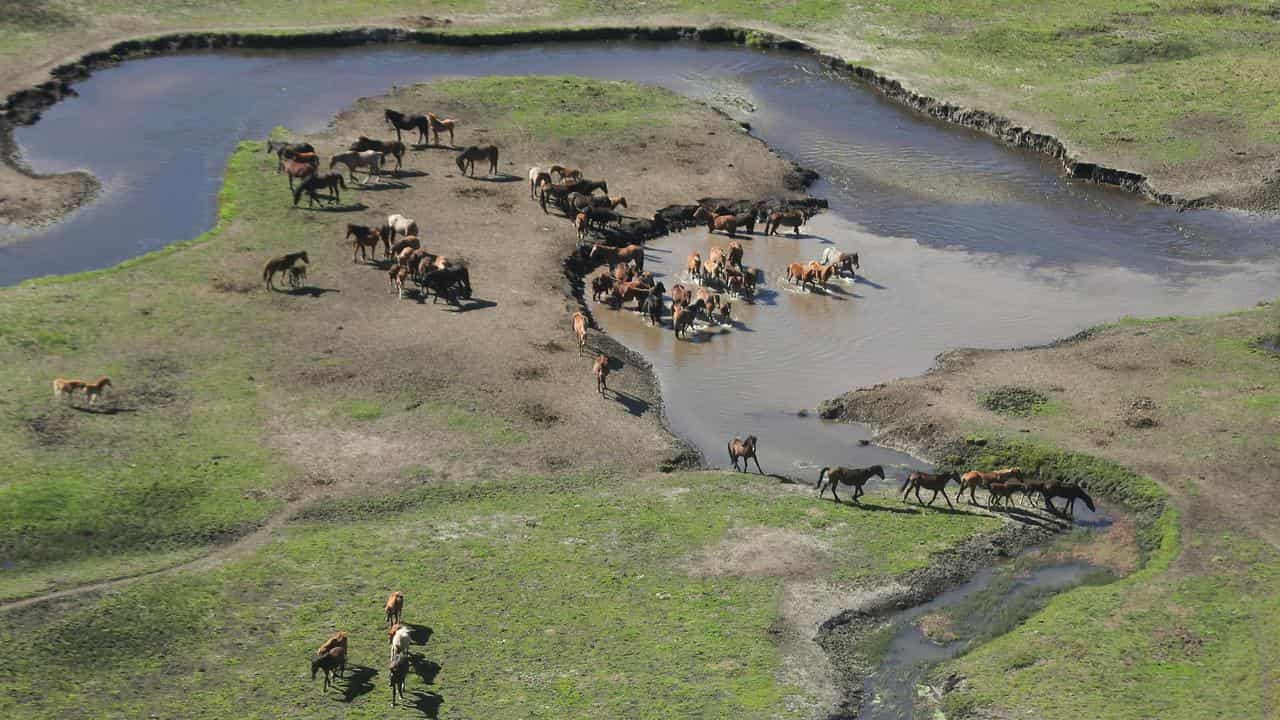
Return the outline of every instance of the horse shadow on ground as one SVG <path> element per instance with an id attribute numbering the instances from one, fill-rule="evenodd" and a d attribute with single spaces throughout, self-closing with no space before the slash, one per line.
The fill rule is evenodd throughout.
<path id="1" fill-rule="evenodd" d="M 855 292 L 849 291 L 842 286 L 838 285 L 823 286 L 823 292 L 828 295 L 840 300 L 857 299 L 864 297 Z"/>
<path id="2" fill-rule="evenodd" d="M 448 145 L 437 143 L 428 142 L 426 143 L 420 143 L 409 145 L 409 148 L 413 150 L 426 150 L 431 149 L 455 151 L 461 150 L 461 147 L 452 144 Z"/>
<path id="3" fill-rule="evenodd" d="M 863 275 L 859 274 L 854 277 L 854 284 L 864 284 L 875 289 L 880 290 L 888 289 L 886 288 L 888 287 L 877 283 L 867 278 Z"/>
<path id="4" fill-rule="evenodd" d="M 408 700 L 413 706 L 417 710 L 421 713 L 424 718 L 428 718 L 434 720 L 439 717 L 439 712 L 440 708 L 443 704 L 443 698 L 437 693 L 430 691 L 415 690 L 410 692 Z"/>
<path id="5" fill-rule="evenodd" d="M 477 310 L 486 309 L 496 307 L 498 302 L 473 297 L 469 299 L 460 300 L 458 305 L 449 305 L 450 312 L 455 313 L 465 313 Z"/>
<path id="6" fill-rule="evenodd" d="M 841 504 L 864 511 L 879 512 L 886 512 L 894 514 L 918 515 L 922 512 L 919 508 L 909 507 L 900 507 L 889 505 L 882 505 L 851 500 L 848 495 L 840 500 Z"/>
<path id="7" fill-rule="evenodd" d="M 606 390 L 606 398 L 610 397 L 624 407 L 630 415 L 637 417 L 643 416 L 651 407 L 650 403 L 634 395 L 621 391 L 610 388 Z"/>
<path id="8" fill-rule="evenodd" d="M 520 181 L 526 179 L 518 176 L 507 173 L 500 173 L 495 175 L 477 176 L 465 176 L 469 179 L 476 181 L 499 183 L 507 183 Z"/>
<path id="9" fill-rule="evenodd" d="M 432 685 L 441 670 L 441 666 L 436 662 L 424 659 L 420 656 L 412 654 L 410 656 L 410 666 L 413 673 L 426 685 Z"/>
<path id="10" fill-rule="evenodd" d="M 88 406 L 68 405 L 66 406 L 78 412 L 95 415 L 106 415 L 108 416 L 125 413 L 134 413 L 138 412 L 138 408 L 111 405 L 103 406 Z"/>
<path id="11" fill-rule="evenodd" d="M 940 513 L 952 515 L 980 515 L 981 513 L 974 510 L 968 510 L 958 503 L 951 507 L 943 505 L 928 505 L 918 506 L 921 511 L 927 510 Z"/>
<path id="12" fill-rule="evenodd" d="M 372 679 L 378 675 L 377 669 L 362 665 L 348 664 L 342 679 L 341 689 L 343 696 L 341 702 L 350 703 L 361 696 L 366 694 L 376 689 Z"/>
<path id="13" fill-rule="evenodd" d="M 341 291 L 335 288 L 326 288 L 311 286 L 303 286 L 301 287 L 281 291 L 290 296 L 309 296 L 313 298 L 317 298 L 329 293 L 340 293 Z"/>
<path id="14" fill-rule="evenodd" d="M 1048 516 L 1034 511 L 1015 507 L 1002 507 L 993 509 L 993 512 L 1001 512 L 1010 519 L 1016 522 L 1041 528 L 1060 531 L 1071 528 L 1074 524 L 1067 519 L 1057 515 Z"/>
<path id="15" fill-rule="evenodd" d="M 403 623 L 404 627 L 410 628 L 410 641 L 415 645 L 426 645 L 430 640 L 434 632 L 431 627 L 410 623 Z"/>
<path id="16" fill-rule="evenodd" d="M 379 182 L 371 184 L 366 183 L 362 183 L 357 186 L 359 189 L 367 191 L 378 191 L 400 189 L 406 189 L 412 187 L 408 184 L 398 180 L 389 180 L 384 178 Z"/>
<path id="17" fill-rule="evenodd" d="M 397 169 L 399 170 L 389 171 L 387 175 L 395 179 L 411 178 L 424 177 L 429 175 L 428 171 L 407 169 Z"/>
<path id="18" fill-rule="evenodd" d="M 312 212 L 339 212 L 343 213 L 364 211 L 370 209 L 363 202 L 356 202 L 354 203 L 339 204 L 335 203 L 325 205 L 304 207 L 296 204 L 293 208 Z"/>

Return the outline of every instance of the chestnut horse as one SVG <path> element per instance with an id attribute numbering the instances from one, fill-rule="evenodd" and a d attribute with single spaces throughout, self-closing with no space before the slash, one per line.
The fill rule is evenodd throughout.
<path id="1" fill-rule="evenodd" d="M 987 488 L 991 482 L 1003 482 L 1009 478 L 1022 480 L 1022 470 L 1018 467 L 1011 467 L 991 472 L 969 471 L 960 476 L 961 489 L 958 498 L 968 489 L 970 496 L 970 505 L 977 505 L 976 496 L 976 488 Z"/>
<path id="2" fill-rule="evenodd" d="M 560 182 L 570 179 L 575 179 L 579 180 L 583 178 L 583 174 L 580 169 L 555 165 L 549 167 L 549 173 L 559 176 Z"/>
<path id="3" fill-rule="evenodd" d="M 61 399 L 66 400 L 71 398 L 75 392 L 79 392 L 84 390 L 88 383 L 82 380 L 76 379 L 70 379 L 58 378 L 53 381 L 53 391 L 55 399 Z"/>
<path id="4" fill-rule="evenodd" d="M 380 230 L 375 230 L 365 234 L 356 234 L 352 240 L 353 256 L 353 264 L 357 261 L 357 252 L 361 260 L 366 260 L 366 248 L 368 248 L 370 258 L 374 257 L 377 245 L 381 242 L 384 249 L 383 258 L 390 257 L 390 243 Z"/>
<path id="5" fill-rule="evenodd" d="M 327 690 L 331 683 L 331 677 L 341 677 L 346 665 L 347 646 L 343 644 L 332 647 L 323 654 L 313 659 L 311 663 L 311 677 L 314 681 L 318 669 L 324 671 L 324 690 Z"/>
<path id="6" fill-rule="evenodd" d="M 404 604 L 404 595 L 402 591 L 394 591 L 388 598 L 384 606 L 384 611 L 385 619 L 388 623 L 395 624 L 400 622 Z"/>
<path id="7" fill-rule="evenodd" d="M 316 657 L 324 655 L 330 650 L 335 647 L 347 647 L 348 643 L 348 636 L 346 632 L 339 631 L 329 638 L 315 653 Z"/>
<path id="8" fill-rule="evenodd" d="M 645 254 L 643 246 L 635 244 L 628 245 L 622 248 L 615 248 L 607 245 L 593 244 L 587 259 L 599 259 L 611 265 L 630 262 L 634 262 L 637 269 L 643 270 Z"/>
<path id="9" fill-rule="evenodd" d="M 815 486 L 819 491 L 820 499 L 826 489 L 830 487 L 833 497 L 833 501 L 842 502 L 836 493 L 837 486 L 842 484 L 852 486 L 856 489 L 852 500 L 855 504 L 859 504 L 859 498 L 864 494 L 863 487 L 867 481 L 873 477 L 885 478 L 884 468 L 880 465 L 874 465 L 866 468 L 825 467 L 820 470 L 819 478 Z"/>
<path id="10" fill-rule="evenodd" d="M 497 146 L 492 144 L 483 146 L 470 146 L 466 148 L 457 156 L 455 160 L 460 172 L 474 176 L 475 162 L 479 160 L 487 160 L 489 164 L 488 176 L 496 175 L 498 171 L 499 151 Z"/>
<path id="11" fill-rule="evenodd" d="M 594 363 L 593 370 L 597 384 L 597 389 L 601 396 L 605 396 L 607 389 L 607 377 L 610 371 L 610 359 L 607 355 L 601 354 L 596 359 Z"/>
<path id="12" fill-rule="evenodd" d="M 947 503 L 949 508 L 954 509 L 945 491 L 947 484 L 953 480 L 960 484 L 960 477 L 955 471 L 941 474 L 931 474 L 916 471 L 909 474 L 901 489 L 904 503 L 909 493 L 914 489 L 917 500 L 921 505 L 925 505 L 920 495 L 920 488 L 934 491 L 927 505 L 932 505 L 938 494 L 942 494 Z"/>
<path id="13" fill-rule="evenodd" d="M 700 220 L 705 220 L 707 224 L 709 232 L 713 232 L 719 230 L 727 233 L 730 238 L 736 237 L 736 229 L 739 223 L 737 217 L 728 214 L 722 215 L 716 215 L 710 210 L 704 207 L 699 207 L 693 216 L 695 221 Z"/>
<path id="14" fill-rule="evenodd" d="M 300 251 L 273 258 L 265 265 L 263 272 L 263 278 L 268 289 L 274 289 L 273 282 L 274 274 L 286 272 L 288 268 L 293 266 L 296 261 L 300 260 L 304 263 L 309 263 L 309 259 L 306 251 Z"/>
<path id="15" fill-rule="evenodd" d="M 757 439 L 755 435 L 750 435 L 744 440 L 735 436 L 728 444 L 727 449 L 735 470 L 739 470 L 738 461 L 742 458 L 742 465 L 741 472 L 746 472 L 748 468 L 747 460 L 753 460 L 760 474 L 764 474 L 758 461 L 757 452 Z"/>
<path id="16" fill-rule="evenodd" d="M 572 318 L 572 327 L 580 349 L 585 348 L 585 343 L 588 324 L 586 316 L 581 312 L 575 312 Z"/>
<path id="17" fill-rule="evenodd" d="M 401 130 L 418 130 L 419 134 L 418 141 L 420 145 L 426 144 L 429 125 L 428 117 L 421 115 L 407 115 L 393 109 L 384 109 L 384 120 L 396 130 L 397 141 L 403 141 Z"/>
<path id="18" fill-rule="evenodd" d="M 266 143 L 266 152 L 277 154 L 278 162 L 277 174 L 283 170 L 283 160 L 286 158 L 294 158 L 301 154 L 307 154 L 314 155 L 315 151 L 313 146 L 308 143 L 292 143 L 272 140 L 268 139 Z"/>
<path id="19" fill-rule="evenodd" d="M 440 146 L 439 136 L 441 131 L 444 130 L 448 132 L 450 139 L 450 146 L 454 146 L 454 131 L 457 121 L 451 118 L 440 118 L 431 113 L 426 113 L 434 139 L 434 145 Z"/>
<path id="20" fill-rule="evenodd" d="M 302 155 L 283 157 L 280 162 L 280 167 L 286 172 L 290 189 L 294 190 L 294 180 L 304 180 L 316 172 L 318 165 L 318 157 L 313 153 Z"/>

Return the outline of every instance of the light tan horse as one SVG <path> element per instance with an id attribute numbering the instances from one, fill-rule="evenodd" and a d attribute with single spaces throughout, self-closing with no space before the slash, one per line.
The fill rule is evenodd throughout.
<path id="1" fill-rule="evenodd" d="M 991 482 L 1003 482 L 1009 478 L 1022 480 L 1022 469 L 1018 467 L 1011 467 L 992 472 L 970 471 L 963 474 L 960 478 L 961 489 L 957 495 L 958 499 L 967 489 L 970 494 L 970 505 L 977 505 L 976 496 L 976 488 L 987 488 Z"/>
<path id="2" fill-rule="evenodd" d="M 457 120 L 450 118 L 440 118 L 431 113 L 427 113 L 427 118 L 434 137 L 434 144 L 439 147 L 440 143 L 439 135 L 441 131 L 447 131 L 450 138 L 450 146 L 454 146 L 454 130 L 457 124 Z"/>
<path id="3" fill-rule="evenodd" d="M 607 378 L 610 372 L 610 359 L 607 355 L 601 354 L 596 359 L 594 363 L 593 370 L 597 383 L 597 389 L 601 396 L 605 396 L 607 391 Z"/>
<path id="4" fill-rule="evenodd" d="M 74 393 L 83 391 L 87 385 L 87 382 L 77 379 L 70 379 L 58 378 L 53 381 L 53 390 L 54 398 L 65 400 L 70 399 Z"/>
<path id="5" fill-rule="evenodd" d="M 575 312 L 572 318 L 572 324 L 574 333 L 580 349 L 585 347 L 586 334 L 588 325 L 586 316 L 580 312 Z"/>
<path id="6" fill-rule="evenodd" d="M 384 606 L 385 620 L 392 624 L 400 623 L 402 613 L 404 604 L 404 593 L 400 591 L 394 591 L 388 598 Z"/>
<path id="7" fill-rule="evenodd" d="M 104 393 L 106 388 L 113 386 L 110 380 L 107 376 L 103 376 L 91 383 L 86 383 L 84 387 L 84 392 L 89 404 L 93 406 Z"/>
<path id="8" fill-rule="evenodd" d="M 750 434 L 745 440 L 735 437 L 728 443 L 728 452 L 734 468 L 745 473 L 748 469 L 747 460 L 754 460 L 759 474 L 764 474 L 758 461 L 757 452 L 757 437 Z M 740 470 L 737 462 L 742 458 L 742 467 Z"/>

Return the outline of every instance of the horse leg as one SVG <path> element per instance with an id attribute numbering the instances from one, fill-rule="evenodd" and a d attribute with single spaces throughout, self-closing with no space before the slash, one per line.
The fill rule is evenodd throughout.
<path id="1" fill-rule="evenodd" d="M 758 471 L 762 475 L 764 474 L 762 470 L 758 461 L 758 457 L 754 454 L 750 456 L 755 463 Z M 744 461 L 744 467 L 745 465 L 745 459 Z"/>
<path id="2" fill-rule="evenodd" d="M 940 492 L 946 501 L 948 505 L 949 509 L 954 510 L 954 506 L 951 503 L 945 491 L 944 487 Z"/>
<path id="3" fill-rule="evenodd" d="M 927 504 L 928 506 L 932 506 L 932 505 L 936 499 L 937 496 L 939 491 L 937 490 L 933 490 L 933 496 L 932 494 L 931 499 Z"/>
<path id="4" fill-rule="evenodd" d="M 862 485 L 855 485 L 855 493 L 852 501 L 856 504 L 860 504 L 859 499 L 864 493 Z"/>

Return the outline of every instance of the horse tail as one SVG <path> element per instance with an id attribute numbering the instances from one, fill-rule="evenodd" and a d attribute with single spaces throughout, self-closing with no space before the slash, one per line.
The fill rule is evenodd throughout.
<path id="1" fill-rule="evenodd" d="M 823 467 L 820 471 L 818 480 L 815 484 L 815 487 L 820 487 L 826 475 L 830 469 L 829 467 Z"/>
<path id="2" fill-rule="evenodd" d="M 1078 488 L 1078 490 L 1080 497 L 1085 503 L 1091 512 L 1096 512 L 1096 508 L 1091 498 L 1082 488 Z"/>

